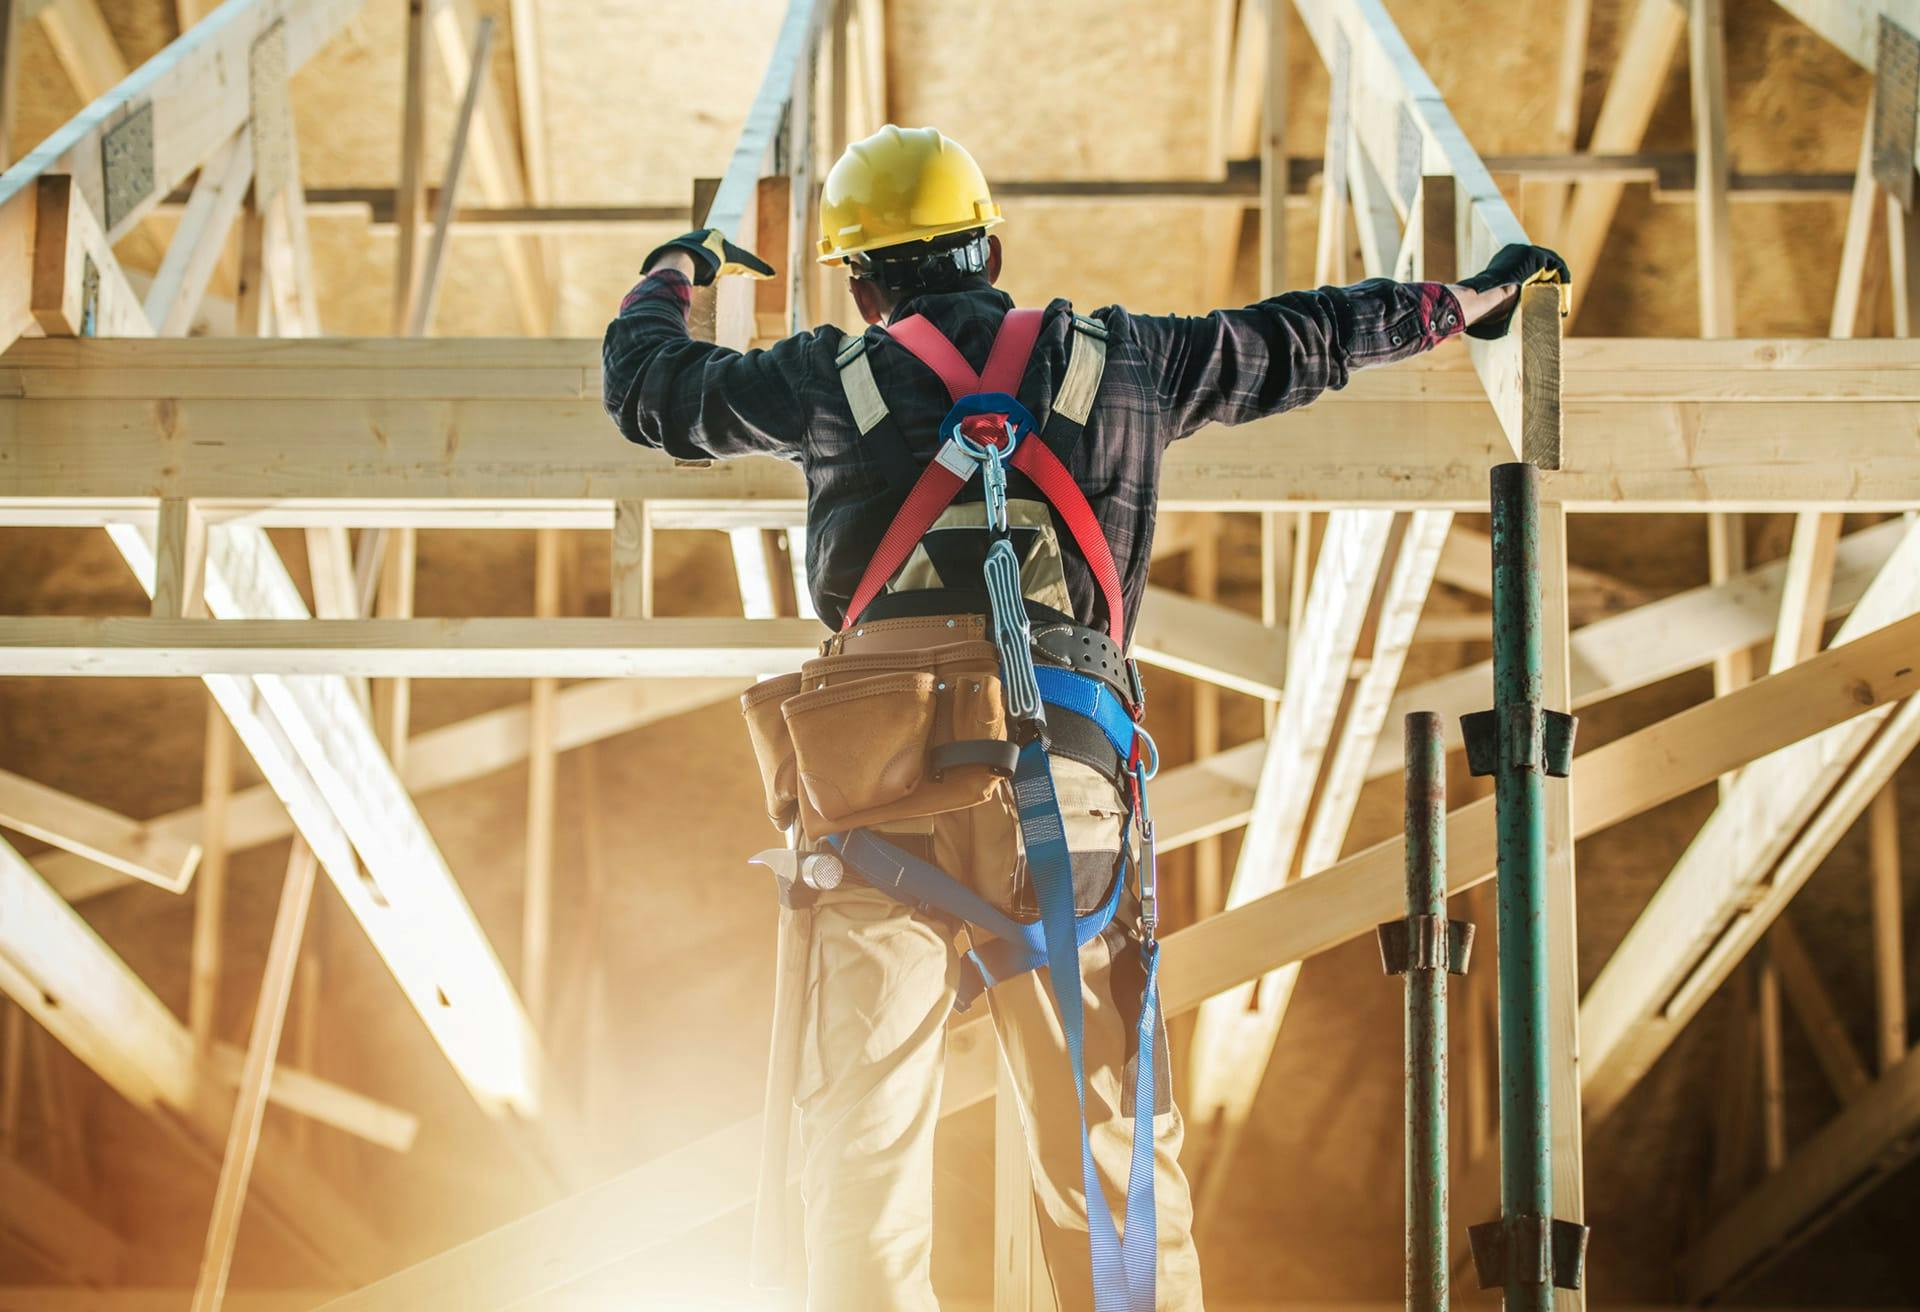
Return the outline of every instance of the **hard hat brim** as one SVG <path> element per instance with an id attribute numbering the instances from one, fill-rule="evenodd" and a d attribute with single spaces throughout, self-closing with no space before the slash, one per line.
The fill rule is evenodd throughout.
<path id="1" fill-rule="evenodd" d="M 993 205 L 990 212 L 963 220 L 917 229 L 911 236 L 859 241 L 849 245 L 838 245 L 829 237 L 821 237 L 817 244 L 817 262 L 828 266 L 846 264 L 848 256 L 907 245 L 970 230 L 992 228 L 1005 220 L 998 206 Z"/>

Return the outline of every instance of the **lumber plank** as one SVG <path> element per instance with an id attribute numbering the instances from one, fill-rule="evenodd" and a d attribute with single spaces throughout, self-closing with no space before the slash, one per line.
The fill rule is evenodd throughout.
<path id="1" fill-rule="evenodd" d="M 1345 50 L 1352 84 L 1365 92 L 1350 98 L 1353 134 L 1380 177 L 1394 180 L 1387 194 L 1404 220 L 1414 199 L 1414 189 L 1403 185 L 1406 177 L 1449 176 L 1455 181 L 1458 260 L 1463 268 L 1479 268 L 1506 243 L 1527 243 L 1528 237 L 1487 170 L 1458 127 L 1439 92 L 1412 53 L 1379 0 L 1296 0 L 1296 8 L 1326 67 L 1333 69 Z M 1467 347 L 1509 445 L 1509 455 L 1525 453 L 1520 333 L 1511 331 L 1496 341 L 1471 340 Z M 1418 135 L 1414 158 L 1404 158 L 1403 133 L 1409 125 Z"/>
<path id="2" fill-rule="evenodd" d="M 1633 151 L 1639 149 L 1687 25 L 1687 10 L 1673 0 L 1638 0 L 1624 31 L 1616 63 L 1588 141 L 1588 150 L 1598 153 Z M 1594 178 L 1579 182 L 1570 196 L 1560 248 L 1574 274 L 1573 293 L 1576 316 L 1586 287 L 1599 271 L 1602 248 L 1627 184 L 1618 178 Z"/>
<path id="3" fill-rule="evenodd" d="M 1794 746 L 1747 769 L 1689 846 L 1593 984 L 1582 1007 L 1586 1076 L 1595 1089 L 1593 1120 L 1603 1117 L 1671 1039 L 1676 991 L 1689 984 L 1726 929 L 1868 745 L 1887 714 L 1885 709 Z M 1903 540 L 1835 638 L 1835 650 L 1920 608 L 1920 531 L 1909 526 Z"/>
<path id="4" fill-rule="evenodd" d="M 490 79 L 482 79 L 469 149 L 476 184 L 490 203 L 498 205 L 521 205 L 529 198 L 513 135 L 508 128 L 504 104 Z M 499 249 L 526 335 L 540 337 L 550 332 L 554 298 L 537 239 L 505 231 L 499 236 Z M 472 0 L 446 0 L 428 8 L 428 34 L 447 79 L 453 85 L 464 85 L 480 25 Z"/>
<path id="5" fill-rule="evenodd" d="M 481 1107 L 496 1117 L 535 1112 L 539 1104 L 542 1058 L 523 1009 L 437 847 L 376 738 L 372 726 L 344 678 L 252 680 L 214 674 L 206 682 L 236 731 L 450 1063 Z M 305 617 L 306 607 L 273 547 L 261 530 L 235 525 L 217 534 L 209 546 L 207 597 L 212 614 Z M 113 539 L 146 587 L 152 584 L 152 541 L 138 530 L 114 529 Z"/>
<path id="6" fill-rule="evenodd" d="M 1270 628 L 1254 618 L 1220 604 L 1149 585 L 1132 633 L 1133 651 L 1141 661 L 1212 684 L 1257 697 L 1279 698 L 1286 674 L 1287 633 L 1283 627 Z"/>
<path id="7" fill-rule="evenodd" d="M 292 847 L 276 916 L 272 927 L 265 966 L 216 1187 L 214 1203 L 191 1305 L 192 1312 L 216 1312 L 222 1305 L 237 1242 L 285 1018 L 299 959 L 299 950 L 317 876 L 317 859 L 304 843 L 296 840 Z"/>
<path id="8" fill-rule="evenodd" d="M 14 203 L 34 206 L 32 246 L 30 314 L 41 330 L 55 337 L 148 337 L 154 330 L 100 223 L 71 177 L 56 175 L 39 180 Z M 0 225 L 6 221 L 7 211 L 0 208 Z"/>
<path id="9" fill-rule="evenodd" d="M 725 504 L 797 513 L 804 496 L 799 473 L 785 462 L 756 458 L 681 469 L 660 454 L 611 443 L 597 398 L 597 345 L 565 342 L 567 364 L 540 381 L 529 363 L 473 343 L 340 341 L 279 344 L 200 341 L 21 343 L 0 368 L 0 512 L 96 523 L 172 494 L 253 509 L 277 501 L 345 502 L 331 523 L 352 523 L 397 500 L 444 515 L 484 502 L 542 501 L 541 512 L 647 499 L 695 521 Z M 1905 509 L 1920 504 L 1920 458 L 1908 436 L 1920 420 L 1911 359 L 1896 369 L 1890 343 L 1823 344 L 1648 342 L 1567 356 L 1565 468 L 1543 475 L 1543 499 L 1574 509 Z M 1207 433 L 1168 452 L 1162 502 L 1170 509 L 1248 509 L 1308 506 L 1471 508 L 1484 502 L 1483 470 L 1501 455 L 1481 400 L 1456 368 L 1362 372 L 1347 389 L 1295 414 Z M 501 389 L 545 389 L 549 399 L 503 399 Z M 1579 371 L 1599 365 L 1608 379 L 1583 388 Z M 1663 350 L 1699 364 L 1677 369 L 1654 358 Z M 486 362 L 531 381 L 483 377 Z M 1364 439 L 1371 459 L 1356 463 L 1342 455 Z M 1828 439 L 1812 448 L 1798 439 L 1812 427 Z M 273 360 L 296 366 L 283 385 Z M 1833 362 L 1856 362 L 1836 377 Z"/>
<path id="10" fill-rule="evenodd" d="M 205 518 L 190 500 L 183 498 L 166 498 L 161 501 L 156 524 L 155 583 L 150 610 L 155 619 L 200 618 L 204 613 L 204 585 L 206 542 Z"/>
<path id="11" fill-rule="evenodd" d="M 555 744 L 560 751 L 575 748 L 732 698 L 748 685 L 745 679 L 692 679 L 665 681 L 606 680 L 579 684 L 560 690 L 555 707 Z M 413 740 L 402 779 L 410 795 L 421 795 L 507 768 L 524 759 L 529 749 L 530 707 L 524 704 L 495 710 L 424 733 Z M 245 850 L 284 838 L 294 831 L 287 812 L 268 786 L 258 785 L 234 794 L 224 830 L 231 851 Z M 126 881 L 91 862 L 52 853 L 36 862 L 44 877 L 69 901 L 80 901 L 125 886 Z M 201 834 L 204 812 L 190 806 L 147 822 L 152 832 L 182 842 Z"/>
<path id="12" fill-rule="evenodd" d="M 1686 1253 L 1678 1268 L 1690 1298 L 1701 1302 L 1746 1283 L 1773 1262 L 1798 1248 L 1920 1151 L 1920 1056 L 1910 1056 L 1881 1078 L 1804 1143 L 1782 1166 L 1714 1223 L 1711 1229 Z"/>
<path id="13" fill-rule="evenodd" d="M 1875 796 L 1869 808 L 1870 905 L 1874 948 L 1873 957 L 1876 1003 L 1876 1043 L 1878 1067 L 1884 1074 L 1906 1058 L 1909 1048 L 1903 938 L 1903 906 L 1898 805 L 1895 783 L 1891 779 Z"/>
<path id="14" fill-rule="evenodd" d="M 433 230 L 412 302 L 406 328 L 409 336 L 425 336 L 430 330 L 437 309 L 451 229 L 451 219 L 466 168 L 478 109 L 483 95 L 490 87 L 488 65 L 493 39 L 493 18 L 479 18 L 465 68 L 465 85 L 458 111 L 434 220 Z M 518 238 L 504 237 L 510 243 Z"/>
<path id="15" fill-rule="evenodd" d="M 360 0 L 245 0 L 225 6 L 146 62 L 31 151 L 0 179 L 0 235 L 31 229 L 32 196 L 37 183 L 46 175 L 69 174 L 89 211 L 101 216 L 109 242 L 119 239 L 247 121 L 249 110 L 246 79 L 217 76 L 217 67 L 243 68 L 254 41 L 276 23 L 285 23 L 289 71 L 299 67 L 360 9 Z M 122 211 L 107 215 L 102 139 L 126 119 L 149 111 L 152 115 L 154 189 L 144 197 L 130 199 Z M 0 324 L 17 323 L 25 302 L 0 303 Z M 0 294 L 15 296 L 18 289 L 0 285 Z"/>
<path id="16" fill-rule="evenodd" d="M 190 835 L 164 831 L 13 773 L 0 770 L 0 825 L 50 844 L 115 872 L 177 893 L 185 890 L 201 861 L 201 846 Z"/>
<path id="17" fill-rule="evenodd" d="M 337 1312 L 373 1312 L 455 1304 L 473 1312 L 505 1308 L 573 1281 L 745 1204 L 753 1197 L 758 1161 L 759 1117 L 738 1122 L 325 1305 Z M 1920 631 L 1920 616 L 1912 616 L 1796 667 L 1582 754 L 1576 772 L 1575 838 L 1603 829 L 1683 794 L 1748 761 L 1920 690 L 1920 669 L 1909 658 Z M 1176 1015 L 1240 982 L 1369 932 L 1403 903 L 1403 840 L 1395 838 L 1345 859 L 1323 874 L 1168 936 L 1162 945 L 1165 1011 Z M 980 1103 L 992 1095 L 996 1049 L 989 1020 L 975 1016 L 950 1029 L 942 1115 Z M 1493 801 L 1489 798 L 1455 809 L 1448 818 L 1449 890 L 1458 893 L 1492 876 L 1494 861 Z"/>
<path id="18" fill-rule="evenodd" d="M 1872 1081 L 1855 1047 L 1851 1034 L 1790 918 L 1783 914 L 1772 925 L 1767 936 L 1769 956 L 1778 973 L 1785 999 L 1793 1009 L 1817 1061 L 1842 1105 L 1858 1097 Z"/>
<path id="19" fill-rule="evenodd" d="M 214 153 L 202 168 L 190 200 L 146 296 L 143 312 L 156 331 L 165 336 L 184 336 L 190 328 L 252 184 L 254 167 L 252 132 L 249 125 Z"/>

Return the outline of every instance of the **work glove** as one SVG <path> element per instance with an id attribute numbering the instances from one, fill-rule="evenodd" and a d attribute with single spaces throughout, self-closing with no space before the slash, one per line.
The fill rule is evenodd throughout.
<path id="1" fill-rule="evenodd" d="M 776 277 L 776 270 L 757 255 L 729 241 L 720 229 L 710 227 L 696 230 L 674 239 L 651 251 L 643 265 L 643 270 L 650 270 L 655 261 L 669 251 L 683 251 L 691 257 L 695 266 L 694 281 L 696 285 L 710 285 L 720 274 L 742 274 L 761 279 Z"/>
<path id="2" fill-rule="evenodd" d="M 1462 280 L 1459 285 L 1475 291 L 1490 292 L 1505 286 L 1523 287 L 1536 283 L 1558 284 L 1562 316 L 1568 312 L 1568 289 L 1571 277 L 1567 264 L 1558 254 L 1547 248 L 1516 243 L 1506 245 L 1495 255 L 1482 272 Z M 1468 336 L 1486 340 L 1498 339 L 1505 335 L 1520 299 L 1517 294 L 1512 303 L 1501 312 L 1482 318 L 1466 328 Z"/>

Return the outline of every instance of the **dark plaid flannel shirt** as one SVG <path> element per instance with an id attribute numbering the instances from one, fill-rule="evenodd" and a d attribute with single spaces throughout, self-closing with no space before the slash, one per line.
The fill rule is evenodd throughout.
<path id="1" fill-rule="evenodd" d="M 1371 279 L 1348 287 L 1286 293 L 1245 308 L 1194 316 L 1142 316 L 1112 306 L 1091 313 L 1109 332 L 1107 363 L 1090 418 L 1068 465 L 1100 521 L 1122 575 L 1130 631 L 1146 586 L 1162 456 L 1168 444 L 1213 423 L 1233 425 L 1305 405 L 1330 388 L 1343 387 L 1353 369 L 1395 362 L 1432 348 L 1462 329 L 1460 306 L 1444 285 Z M 604 340 L 604 404 L 625 438 L 687 460 L 762 454 L 792 460 L 803 469 L 808 493 L 808 578 L 818 613 L 835 628 L 900 499 L 857 431 L 834 361 L 846 338 L 826 326 L 744 353 L 688 337 L 689 283 L 670 269 L 644 277 L 625 299 Z M 874 376 L 919 469 L 934 458 L 937 426 L 951 405 L 941 381 L 876 327 L 866 332 Z M 947 335 L 975 370 L 983 366 L 1010 297 L 981 283 L 977 288 L 909 299 L 895 315 L 922 314 Z M 1066 366 L 1072 320 L 1068 301 L 1053 300 L 1018 395 L 1043 425 Z M 1068 551 L 1067 582 L 1078 620 L 1091 625 L 1101 618 L 1096 584 L 1076 553 Z"/>

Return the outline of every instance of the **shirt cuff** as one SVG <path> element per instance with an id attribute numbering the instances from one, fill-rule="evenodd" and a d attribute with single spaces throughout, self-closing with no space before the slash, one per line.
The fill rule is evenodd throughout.
<path id="1" fill-rule="evenodd" d="M 620 305 L 621 314 L 642 301 L 656 299 L 673 301 L 684 311 L 690 308 L 692 284 L 685 274 L 674 268 L 660 268 L 646 274 L 623 299 Z"/>
<path id="2" fill-rule="evenodd" d="M 1417 320 L 1425 345 L 1430 348 L 1462 332 L 1465 328 L 1464 315 L 1456 297 L 1447 284 L 1434 282 L 1414 284 L 1418 292 Z"/>

